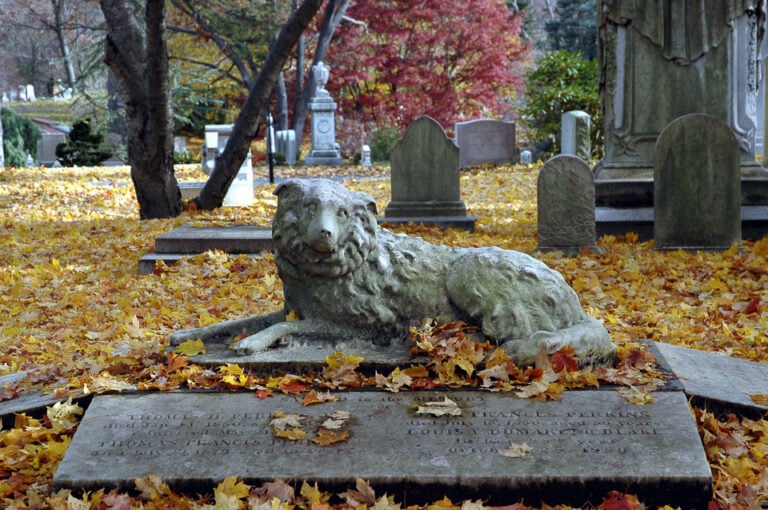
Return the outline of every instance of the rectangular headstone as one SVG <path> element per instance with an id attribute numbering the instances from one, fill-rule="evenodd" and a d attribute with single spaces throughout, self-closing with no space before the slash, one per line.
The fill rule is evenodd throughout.
<path id="1" fill-rule="evenodd" d="M 52 167 L 57 161 L 56 148 L 58 144 L 66 142 L 66 136 L 62 133 L 51 133 L 43 132 L 41 138 L 38 142 L 37 151 L 38 160 L 41 165 Z"/>
<path id="2" fill-rule="evenodd" d="M 591 161 L 591 152 L 590 115 L 583 111 L 576 110 L 567 112 L 561 114 L 561 153 L 576 156 L 586 161 Z"/>
<path id="3" fill-rule="evenodd" d="M 738 141 L 730 128 L 718 118 L 705 114 L 690 114 L 674 120 L 660 134 L 657 142 L 654 163 L 654 248 L 663 250 L 690 249 L 724 250 L 741 241 L 741 214 L 740 149 Z"/>
<path id="4" fill-rule="evenodd" d="M 338 491 L 354 487 L 355 476 L 369 481 L 379 495 L 386 492 L 409 504 L 431 502 L 447 496 L 457 501 L 478 498 L 500 504 L 518 501 L 583 504 L 588 500 L 597 505 L 610 490 L 634 493 L 647 504 L 705 508 L 711 496 L 711 472 L 683 392 L 657 392 L 655 402 L 641 407 L 629 403 L 612 391 L 566 391 L 561 402 L 541 402 L 515 398 L 510 395 L 468 391 L 394 393 L 364 391 L 338 394 L 339 402 L 303 407 L 295 396 L 279 395 L 261 401 L 252 394 L 166 394 L 96 396 L 88 409 L 54 477 L 54 489 L 132 488 L 134 479 L 156 473 L 174 488 L 198 492 L 232 475 L 254 485 L 275 479 L 317 482 L 323 490 Z M 349 439 L 324 447 L 311 441 L 330 414 L 340 411 L 351 413 L 341 430 L 349 431 Z M 276 437 L 271 422 L 277 412 L 301 415 L 300 428 L 308 434 L 304 440 L 292 441 Z M 417 414 L 414 405 L 442 401 L 446 396 L 458 404 L 461 415 L 437 416 Z M 524 443 L 532 449 L 523 459 L 505 455 L 505 450 Z"/>
<path id="5" fill-rule="evenodd" d="M 474 166 L 514 163 L 516 158 L 516 127 L 515 122 L 490 119 L 478 119 L 455 124 L 455 141 L 459 148 L 459 167 L 464 168 Z"/>
<path id="6" fill-rule="evenodd" d="M 568 155 L 560 155 L 552 158 L 543 165 L 538 175 L 537 184 L 538 250 L 558 249 L 570 254 L 578 254 L 581 248 L 586 247 L 596 251 L 595 208 L 595 196 L 592 172 L 586 162 L 576 156 Z"/>
<path id="7" fill-rule="evenodd" d="M 760 402 L 760 395 L 768 399 L 768 364 L 739 359 L 715 353 L 695 350 L 658 342 L 656 344 L 670 368 L 681 382 L 686 393 L 691 397 L 706 401 L 708 406 L 715 406 L 732 412 L 749 413 L 753 415 L 763 415 L 768 412 L 768 406 L 759 403 L 752 399 L 754 394 Z"/>
<path id="8" fill-rule="evenodd" d="M 447 222 L 452 226 L 459 226 L 471 231 L 474 229 L 474 218 L 466 215 L 467 210 L 460 193 L 459 148 L 446 135 L 441 125 L 429 116 L 421 116 L 411 123 L 391 152 L 391 190 L 392 198 L 385 210 L 383 222 L 394 223 L 420 222 L 441 225 Z"/>

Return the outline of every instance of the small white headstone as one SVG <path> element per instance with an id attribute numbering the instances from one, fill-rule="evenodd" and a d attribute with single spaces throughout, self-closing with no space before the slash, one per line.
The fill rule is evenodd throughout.
<path id="1" fill-rule="evenodd" d="M 577 110 L 563 113 L 561 116 L 561 154 L 574 155 L 586 161 L 591 161 L 590 116 L 586 112 Z"/>
<path id="2" fill-rule="evenodd" d="M 250 149 L 235 179 L 231 184 L 227 193 L 223 201 L 223 206 L 248 206 L 252 204 L 254 200 L 253 178 L 252 155 Z"/>
<path id="3" fill-rule="evenodd" d="M 532 164 L 532 155 L 531 151 L 527 150 L 523 150 L 520 154 L 520 163 L 523 164 Z"/>
<path id="4" fill-rule="evenodd" d="M 277 153 L 283 154 L 285 158 L 285 163 L 288 165 L 295 165 L 297 153 L 295 130 L 278 130 L 276 134 Z"/>
<path id="5" fill-rule="evenodd" d="M 187 138 L 183 136 L 174 137 L 173 143 L 174 145 L 174 153 L 182 154 L 187 152 Z"/>
<path id="6" fill-rule="evenodd" d="M 372 167 L 371 154 L 371 150 L 369 145 L 363 144 L 361 152 L 361 165 L 364 167 Z"/>
<path id="7" fill-rule="evenodd" d="M 26 97 L 28 101 L 35 101 L 36 99 L 34 87 L 32 84 L 27 84 L 26 87 Z"/>
<path id="8" fill-rule="evenodd" d="M 10 99 L 7 93 L 8 92 L 3 92 L 2 95 L 2 101 L 3 103 L 7 103 L 10 102 Z"/>

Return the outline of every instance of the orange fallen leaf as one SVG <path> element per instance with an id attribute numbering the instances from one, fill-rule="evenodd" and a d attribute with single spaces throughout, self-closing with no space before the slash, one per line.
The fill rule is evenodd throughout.
<path id="1" fill-rule="evenodd" d="M 336 443 L 345 441 L 349 439 L 350 435 L 349 430 L 342 430 L 338 431 L 322 428 L 317 431 L 317 436 L 311 439 L 311 441 L 319 446 L 328 446 Z"/>

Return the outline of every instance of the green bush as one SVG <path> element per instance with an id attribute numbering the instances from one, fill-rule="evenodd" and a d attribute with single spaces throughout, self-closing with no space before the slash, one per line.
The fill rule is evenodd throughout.
<path id="1" fill-rule="evenodd" d="M 585 60 L 581 58 L 581 53 L 562 50 L 551 53 L 540 60 L 537 67 L 527 75 L 527 104 L 520 111 L 533 130 L 532 137 L 538 149 L 551 155 L 560 153 L 561 114 L 572 110 L 582 110 L 590 115 L 592 151 L 592 157 L 599 160 L 603 151 L 603 137 L 601 105 L 598 90 L 598 72 L 596 60 Z"/>
<path id="2" fill-rule="evenodd" d="M 400 138 L 400 134 L 396 128 L 392 127 L 378 129 L 373 132 L 372 139 L 370 143 L 372 161 L 377 162 L 384 162 L 390 160 L 390 153 L 399 139 Z"/>
<path id="3" fill-rule="evenodd" d="M 16 114 L 7 108 L 0 109 L 2 118 L 3 136 L 3 146 L 6 166 L 11 166 L 22 167 L 26 165 L 27 153 L 36 159 L 37 151 L 37 142 L 41 139 L 42 135 L 38 126 L 31 120 Z"/>
<path id="4" fill-rule="evenodd" d="M 56 148 L 56 155 L 63 166 L 98 166 L 113 155 L 112 151 L 108 150 L 103 146 L 104 138 L 103 133 L 92 125 L 92 119 L 88 118 L 84 118 L 75 122 L 70 133 L 68 142 L 58 144 Z"/>

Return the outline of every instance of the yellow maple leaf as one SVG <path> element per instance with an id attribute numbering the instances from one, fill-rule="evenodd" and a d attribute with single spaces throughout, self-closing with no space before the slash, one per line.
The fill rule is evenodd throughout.
<path id="1" fill-rule="evenodd" d="M 178 354 L 182 354 L 188 356 L 194 356 L 199 355 L 206 354 L 206 349 L 203 341 L 199 339 L 190 340 L 183 342 L 175 349 Z"/>
<path id="2" fill-rule="evenodd" d="M 768 394 L 750 394 L 749 396 L 751 400 L 757 404 L 761 405 L 768 406 Z"/>
<path id="3" fill-rule="evenodd" d="M 434 416 L 462 416 L 462 411 L 456 402 L 445 396 L 443 401 L 433 402 L 429 402 L 422 404 L 414 403 L 413 406 L 417 408 L 416 414 L 426 414 Z"/>
<path id="4" fill-rule="evenodd" d="M 349 430 L 330 430 L 322 427 L 317 433 L 317 436 L 311 439 L 313 443 L 319 446 L 327 446 L 348 440 L 350 436 Z"/>
<path id="5" fill-rule="evenodd" d="M 246 498 L 249 494 L 251 487 L 238 479 L 238 477 L 227 477 L 216 487 L 214 491 L 217 496 L 220 494 L 231 496 L 233 496 L 238 499 Z"/>
<path id="6" fill-rule="evenodd" d="M 73 402 L 71 397 L 65 402 L 58 402 L 47 408 L 46 414 L 54 429 L 55 430 L 64 430 L 75 425 L 79 420 L 79 416 L 83 415 L 83 408 Z"/>
<path id="7" fill-rule="evenodd" d="M 295 441 L 301 440 L 306 438 L 307 434 L 304 430 L 297 428 L 289 429 L 283 430 L 285 429 L 273 428 L 274 436 L 290 440 Z"/>

